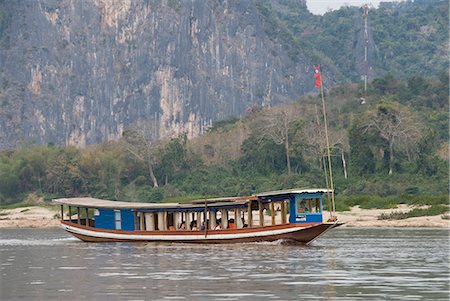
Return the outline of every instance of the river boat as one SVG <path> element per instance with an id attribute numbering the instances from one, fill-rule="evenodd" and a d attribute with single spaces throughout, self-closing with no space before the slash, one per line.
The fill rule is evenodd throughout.
<path id="1" fill-rule="evenodd" d="M 86 242 L 134 241 L 149 242 L 218 243 L 238 243 L 282 240 L 308 244 L 333 228 L 341 224 L 334 217 L 325 221 L 322 202 L 324 194 L 329 193 L 329 189 L 292 189 L 256 194 L 249 196 L 214 198 L 195 200 L 188 203 L 147 203 L 125 202 L 104 200 L 87 197 L 83 198 L 64 198 L 52 200 L 61 207 L 61 224 L 62 228 L 78 238 Z"/>

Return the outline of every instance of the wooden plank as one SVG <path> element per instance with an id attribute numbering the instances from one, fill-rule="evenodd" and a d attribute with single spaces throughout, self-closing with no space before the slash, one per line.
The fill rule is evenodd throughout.
<path id="1" fill-rule="evenodd" d="M 67 206 L 69 207 L 69 220 L 72 221 L 72 215 L 71 210 L 71 206 Z"/>
<path id="2" fill-rule="evenodd" d="M 235 217 L 236 215 L 235 221 L 236 229 L 241 229 L 243 228 L 242 211 L 241 209 L 236 209 L 236 213 Z"/>
<path id="3" fill-rule="evenodd" d="M 196 227 L 198 231 L 199 230 L 201 226 L 202 222 L 201 223 L 202 219 L 202 212 L 197 212 L 196 215 L 195 219 L 196 223 Z"/>
<path id="4" fill-rule="evenodd" d="M 139 227 L 138 218 L 138 214 L 137 212 L 133 212 L 134 228 L 136 230 L 140 230 L 138 229 Z"/>
<path id="5" fill-rule="evenodd" d="M 165 224 L 164 213 L 166 212 L 159 212 L 157 213 L 158 219 L 158 229 L 159 231 L 163 231 L 167 230 L 165 228 Z"/>
<path id="6" fill-rule="evenodd" d="M 272 202 L 270 203 L 271 217 L 271 221 L 272 225 L 275 225 L 275 209 L 274 202 Z"/>
<path id="7" fill-rule="evenodd" d="M 186 212 L 186 219 L 185 217 L 186 223 L 186 230 L 191 230 L 192 214 L 191 212 Z"/>
<path id="8" fill-rule="evenodd" d="M 216 226 L 217 220 L 216 216 L 216 212 L 214 211 L 209 211 L 210 227 L 211 230 L 214 230 Z"/>
<path id="9" fill-rule="evenodd" d="M 207 237 L 208 225 L 207 220 L 208 222 L 208 216 L 207 218 L 208 213 L 207 206 L 207 200 L 205 200 L 204 217 L 204 232 L 205 238 Z"/>
<path id="10" fill-rule="evenodd" d="M 248 226 L 250 229 L 253 225 L 252 210 L 252 201 L 249 201 L 248 206 Z"/>
<path id="11" fill-rule="evenodd" d="M 260 202 L 258 202 L 259 212 L 259 224 L 262 228 L 264 225 L 264 221 L 263 208 L 263 204 Z"/>
<path id="12" fill-rule="evenodd" d="M 145 214 L 142 212 L 140 212 L 140 220 L 141 224 L 140 229 L 141 231 L 146 230 L 145 221 Z"/>
<path id="13" fill-rule="evenodd" d="M 158 229 L 159 217 L 158 213 L 156 212 L 152 213 L 145 213 L 145 220 L 146 230 L 149 231 L 155 231 Z"/>
<path id="14" fill-rule="evenodd" d="M 284 201 L 285 200 L 281 201 L 281 212 L 282 222 L 284 225 L 287 221 L 286 203 L 285 201 Z"/>
<path id="15" fill-rule="evenodd" d="M 64 220 L 64 207 L 63 209 L 64 205 L 59 206 L 61 207 L 61 220 Z"/>
<path id="16" fill-rule="evenodd" d="M 86 226 L 89 226 L 89 212 L 87 207 L 85 208 L 86 218 Z"/>
<path id="17" fill-rule="evenodd" d="M 227 229 L 228 227 L 228 210 L 224 209 L 222 209 L 220 210 L 221 214 L 221 225 L 222 229 Z"/>
<path id="18" fill-rule="evenodd" d="M 80 207 L 77 207 L 77 214 L 78 224 L 81 224 L 81 216 L 80 218 L 81 212 Z"/>

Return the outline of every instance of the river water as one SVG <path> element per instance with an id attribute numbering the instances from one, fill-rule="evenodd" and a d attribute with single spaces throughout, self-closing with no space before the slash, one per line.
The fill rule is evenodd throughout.
<path id="1" fill-rule="evenodd" d="M 368 229 L 342 228 L 333 230 L 309 246 L 260 243 L 225 245 L 160 244 L 148 243 L 84 243 L 57 229 L 2 229 L 0 240 L 1 270 L 0 287 L 0 300 L 225 300 L 449 300 L 449 229 Z"/>

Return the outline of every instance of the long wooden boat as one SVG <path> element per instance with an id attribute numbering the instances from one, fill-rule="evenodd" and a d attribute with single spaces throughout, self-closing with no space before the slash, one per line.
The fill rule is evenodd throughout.
<path id="1" fill-rule="evenodd" d="M 204 243 L 235 243 L 284 240 L 308 244 L 333 228 L 342 224 L 334 219 L 324 221 L 322 201 L 324 193 L 330 192 L 325 189 L 294 189 L 290 190 L 276 191 L 241 197 L 230 197 L 196 200 L 189 203 L 137 203 L 102 200 L 93 198 L 64 198 L 52 200 L 61 206 L 61 227 L 81 240 L 88 242 L 130 241 Z M 64 219 L 65 212 L 68 219 Z"/>

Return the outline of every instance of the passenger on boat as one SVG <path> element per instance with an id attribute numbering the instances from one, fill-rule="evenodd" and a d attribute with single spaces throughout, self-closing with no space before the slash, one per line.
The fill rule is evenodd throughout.
<path id="1" fill-rule="evenodd" d="M 192 221 L 191 224 L 191 230 L 196 231 L 198 230 L 197 226 L 197 222 L 196 221 Z"/>
<path id="2" fill-rule="evenodd" d="M 203 231 L 206 229 L 205 222 L 202 222 L 202 225 L 200 226 L 200 230 Z"/>
<path id="3" fill-rule="evenodd" d="M 242 222 L 243 228 L 247 228 L 248 226 L 249 225 L 245 223 L 245 220 L 242 216 Z"/>
<path id="4" fill-rule="evenodd" d="M 221 224 L 221 220 L 219 218 L 216 222 L 215 230 L 221 230 L 222 228 Z"/>
<path id="5" fill-rule="evenodd" d="M 232 217 L 230 220 L 229 218 L 228 225 L 228 229 L 235 229 L 235 221 Z"/>
<path id="6" fill-rule="evenodd" d="M 305 201 L 301 201 L 298 209 L 298 213 L 300 213 L 309 212 L 308 207 L 307 209 Z"/>
<path id="7" fill-rule="evenodd" d="M 182 222 L 181 222 L 178 228 L 178 230 L 186 230 L 186 225 L 184 221 Z"/>

